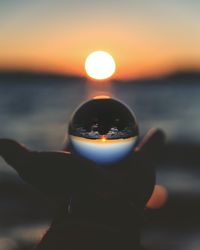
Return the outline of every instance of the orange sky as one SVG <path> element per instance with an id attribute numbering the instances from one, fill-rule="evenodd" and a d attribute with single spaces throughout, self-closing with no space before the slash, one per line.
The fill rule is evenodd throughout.
<path id="1" fill-rule="evenodd" d="M 105 50 L 112 54 L 116 61 L 117 67 L 117 71 L 113 78 L 124 78 L 122 79 L 160 74 L 173 70 L 185 68 L 190 68 L 200 69 L 200 30 L 199 26 L 200 20 L 199 14 L 197 10 L 200 5 L 195 1 L 184 1 L 176 0 L 167 2 L 162 0 L 158 1 L 136 1 L 126 0 L 115 3 L 112 1 L 105 1 L 100 2 L 87 0 L 82 3 L 76 0 L 72 1 L 20 0 L 11 4 L 4 2 L 0 3 L 0 21 L 1 25 L 0 34 L 0 69 L 14 69 L 58 72 L 81 75 L 85 75 L 84 66 L 84 60 L 89 53 L 95 50 Z"/>

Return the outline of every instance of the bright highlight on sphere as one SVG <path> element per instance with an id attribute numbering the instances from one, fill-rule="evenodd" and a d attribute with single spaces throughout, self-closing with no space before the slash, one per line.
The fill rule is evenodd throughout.
<path id="1" fill-rule="evenodd" d="M 90 55 L 86 58 L 85 65 L 85 69 L 88 75 L 93 78 L 98 80 L 102 80 L 106 79 L 110 77 L 114 74 L 116 67 L 116 66 L 115 62 L 113 58 L 109 53 L 102 51 L 96 51 L 89 54 Z"/>

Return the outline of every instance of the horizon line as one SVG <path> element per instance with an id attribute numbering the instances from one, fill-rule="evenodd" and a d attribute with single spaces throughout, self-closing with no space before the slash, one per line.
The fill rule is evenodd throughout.
<path id="1" fill-rule="evenodd" d="M 49 75 L 61 77 L 76 78 L 83 79 L 87 80 L 88 79 L 87 75 L 71 73 L 67 72 L 63 72 L 48 70 L 25 69 L 12 68 L 0 68 L 0 74 L 23 74 L 42 75 Z M 196 68 L 188 67 L 184 67 L 182 68 L 176 68 L 169 70 L 165 72 L 161 72 L 153 74 L 138 75 L 130 77 L 123 77 L 125 78 L 116 77 L 118 78 L 112 77 L 111 81 L 127 81 L 145 79 L 151 78 L 150 79 L 156 78 L 165 77 L 172 75 L 188 73 L 191 74 L 200 74 L 200 69 Z M 95 79 L 92 81 L 100 81 Z M 103 80 L 101 81 L 106 81 L 107 79 Z"/>

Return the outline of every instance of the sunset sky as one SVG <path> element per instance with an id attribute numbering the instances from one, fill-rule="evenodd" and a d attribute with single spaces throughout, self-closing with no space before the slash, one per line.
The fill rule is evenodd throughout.
<path id="1" fill-rule="evenodd" d="M 0 69 L 14 69 L 58 72 L 70 74 L 85 75 L 84 66 L 84 60 L 89 53 L 95 50 L 105 50 L 112 54 L 116 61 L 117 67 L 116 73 L 114 77 L 123 79 L 147 76 L 165 73 L 172 70 L 181 69 L 200 69 L 200 1 L 196 0 L 140 0 L 136 1 L 132 0 L 98 0 L 33 0 L 0 0 Z"/>

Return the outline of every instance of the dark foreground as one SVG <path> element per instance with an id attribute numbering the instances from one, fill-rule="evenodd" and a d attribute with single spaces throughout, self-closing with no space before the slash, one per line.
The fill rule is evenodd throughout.
<path id="1" fill-rule="evenodd" d="M 169 192 L 169 198 L 167 204 L 160 211 L 145 212 L 141 236 L 141 241 L 146 249 L 155 250 L 195 250 L 200 248 L 200 219 L 199 215 L 200 207 L 200 159 L 199 155 L 200 147 L 200 112 L 199 108 L 200 102 L 200 77 L 191 75 L 187 77 L 176 76 L 131 84 L 125 86 L 117 82 L 112 88 L 112 94 L 125 102 L 133 108 L 139 121 L 140 133 L 144 134 L 149 127 L 160 127 L 166 132 L 168 140 L 163 158 L 157 169 L 157 183 L 166 186 Z M 28 77 L 1 77 L 0 82 L 0 137 L 6 137 L 15 139 L 25 144 L 32 149 L 43 150 L 56 150 L 62 147 L 70 115 L 74 109 L 87 95 L 87 86 L 83 80 L 59 78 L 55 77 Z M 48 200 L 40 193 L 21 181 L 14 171 L 0 158 L 0 250 L 29 250 L 38 243 L 50 224 L 56 208 L 55 204 Z"/>

